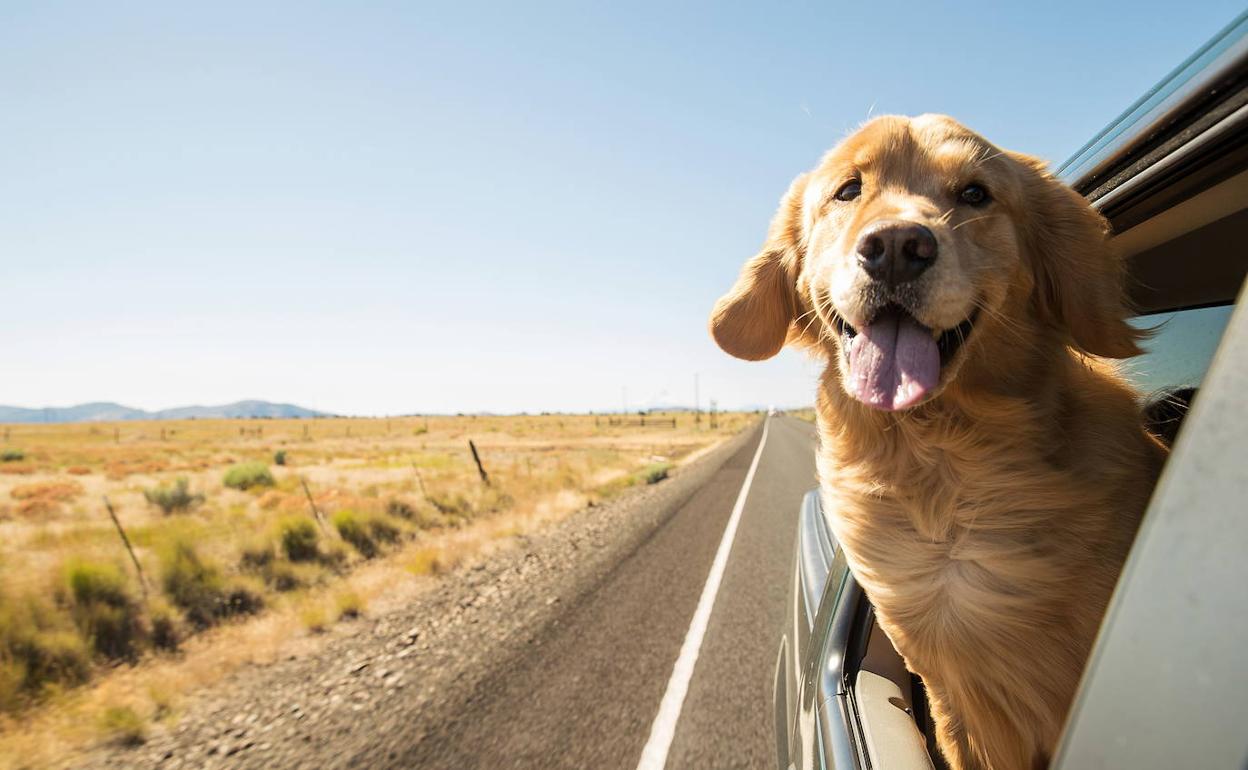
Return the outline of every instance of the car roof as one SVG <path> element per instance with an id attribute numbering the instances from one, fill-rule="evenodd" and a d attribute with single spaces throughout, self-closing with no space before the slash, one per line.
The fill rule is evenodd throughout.
<path id="1" fill-rule="evenodd" d="M 1114 120 L 1058 169 L 1059 176 L 1091 201 L 1112 224 L 1116 246 L 1127 257 L 1131 274 L 1130 293 L 1135 306 L 1144 313 L 1231 303 L 1248 272 L 1248 253 L 1241 245 L 1248 228 L 1248 10 L 1239 16 Z"/>

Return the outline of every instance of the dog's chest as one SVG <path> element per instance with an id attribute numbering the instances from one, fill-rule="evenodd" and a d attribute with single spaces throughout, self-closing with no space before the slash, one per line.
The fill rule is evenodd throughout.
<path id="1" fill-rule="evenodd" d="M 1049 568 L 1036 545 L 1043 539 L 1036 531 L 1042 522 L 1027 523 L 1011 509 L 1007 496 L 994 493 L 994 485 L 980 479 L 968 479 L 955 468 L 936 465 L 911 473 L 904 484 L 882 479 L 867 466 L 841 462 L 830 468 L 821 462 L 824 501 L 833 531 L 844 549 L 857 578 L 882 614 L 900 617 L 927 616 L 943 608 L 960 617 L 980 611 L 985 602 L 999 596 L 1004 600 L 1031 592 L 1028 581 L 1048 579 Z"/>

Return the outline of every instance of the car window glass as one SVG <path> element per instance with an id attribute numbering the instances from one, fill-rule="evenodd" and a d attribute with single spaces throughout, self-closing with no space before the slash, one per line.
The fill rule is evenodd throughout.
<path id="1" fill-rule="evenodd" d="M 1130 382 L 1146 394 L 1178 387 L 1198 387 L 1203 379 L 1233 310 L 1233 305 L 1139 316 L 1131 321 L 1138 328 L 1155 328 L 1154 336 L 1142 343 L 1145 353 L 1124 363 L 1123 372 Z"/>

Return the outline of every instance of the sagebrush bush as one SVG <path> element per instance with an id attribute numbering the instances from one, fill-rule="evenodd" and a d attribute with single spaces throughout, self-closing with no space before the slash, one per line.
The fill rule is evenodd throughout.
<path id="1" fill-rule="evenodd" d="M 374 539 L 379 542 L 389 544 L 396 542 L 401 536 L 403 531 L 393 521 L 382 515 L 374 515 L 367 518 L 367 524 L 369 532 Z"/>
<path id="2" fill-rule="evenodd" d="M 204 628 L 233 615 L 254 613 L 263 607 L 263 598 L 258 592 L 241 583 L 227 584 L 219 569 L 199 556 L 193 547 L 187 541 L 176 541 L 164 556 L 163 584 L 165 592 L 174 605 L 182 609 L 188 622 L 199 628 Z"/>
<path id="3" fill-rule="evenodd" d="M 137 658 L 144 635 L 139 606 L 128 591 L 125 573 L 116 564 L 75 561 L 66 566 L 65 579 L 72 603 L 71 614 L 79 630 L 95 652 L 107 658 L 132 660 Z"/>
<path id="4" fill-rule="evenodd" d="M 174 652 L 179 648 L 182 638 L 182 630 L 176 614 L 175 610 L 161 599 L 155 599 L 148 603 L 148 616 L 150 627 L 150 640 L 153 647 L 159 650 Z"/>
<path id="5" fill-rule="evenodd" d="M 225 486 L 243 491 L 258 487 L 271 487 L 276 483 L 266 463 L 256 461 L 237 464 L 228 469 L 223 480 Z"/>
<path id="6" fill-rule="evenodd" d="M 239 563 L 241 569 L 251 572 L 262 571 L 270 566 L 276 558 L 274 543 L 268 537 L 257 537 L 240 548 Z"/>
<path id="7" fill-rule="evenodd" d="M 473 511 L 471 502 L 461 493 L 452 494 L 436 492 L 428 496 L 428 500 L 442 515 L 463 518 L 469 517 Z"/>
<path id="8" fill-rule="evenodd" d="M 303 562 L 316 560 L 319 555 L 319 533 L 315 525 L 310 519 L 300 516 L 292 516 L 282 520 L 279 524 L 280 539 L 281 547 L 287 558 L 292 562 Z"/>
<path id="9" fill-rule="evenodd" d="M 274 562 L 262 573 L 266 582 L 279 592 L 288 592 L 299 588 L 306 584 L 294 565 L 284 562 Z"/>
<path id="10" fill-rule="evenodd" d="M 287 454 L 286 450 L 279 450 L 274 453 L 273 463 L 278 466 L 286 466 Z"/>
<path id="11" fill-rule="evenodd" d="M 414 520 L 418 517 L 418 512 L 416 508 L 408 502 L 398 498 L 391 498 L 386 505 L 386 514 L 410 521 Z"/>
<path id="12" fill-rule="evenodd" d="M 68 618 L 54 609 L 45 599 L 33 593 L 14 597 L 0 596 L 0 710 L 14 711 L 39 696 L 49 687 L 77 685 L 87 680 L 91 669 L 90 653 L 84 640 L 72 627 Z"/>
<path id="13" fill-rule="evenodd" d="M 144 490 L 144 496 L 149 503 L 158 506 L 165 515 L 187 511 L 204 501 L 204 494 L 192 494 L 189 490 L 189 481 L 184 477 L 178 477 L 172 486 L 161 485 Z"/>
<path id="14" fill-rule="evenodd" d="M 332 519 L 333 525 L 343 540 L 350 544 L 365 558 L 373 558 L 378 552 L 377 545 L 365 521 L 353 511 L 348 509 L 336 511 Z"/>
<path id="15" fill-rule="evenodd" d="M 411 523 L 420 529 L 424 529 L 444 525 L 446 520 L 440 513 L 421 508 L 405 500 L 398 498 L 392 498 L 387 502 L 386 509 L 387 514 Z"/>
<path id="16" fill-rule="evenodd" d="M 19 449 L 6 449 L 0 452 L 0 462 L 19 462 L 25 459 L 25 452 Z"/>
<path id="17" fill-rule="evenodd" d="M 648 466 L 640 472 L 640 477 L 648 484 L 655 484 L 663 480 L 668 478 L 670 471 L 673 467 L 671 463 L 655 463 Z"/>

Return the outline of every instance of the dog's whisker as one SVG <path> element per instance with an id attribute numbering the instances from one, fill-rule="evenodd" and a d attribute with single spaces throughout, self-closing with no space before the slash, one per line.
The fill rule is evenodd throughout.
<path id="1" fill-rule="evenodd" d="M 951 230 L 955 231 L 961 227 L 979 221 L 991 218 L 997 215 L 994 214 L 988 214 L 966 220 L 965 220 L 953 226 Z"/>

